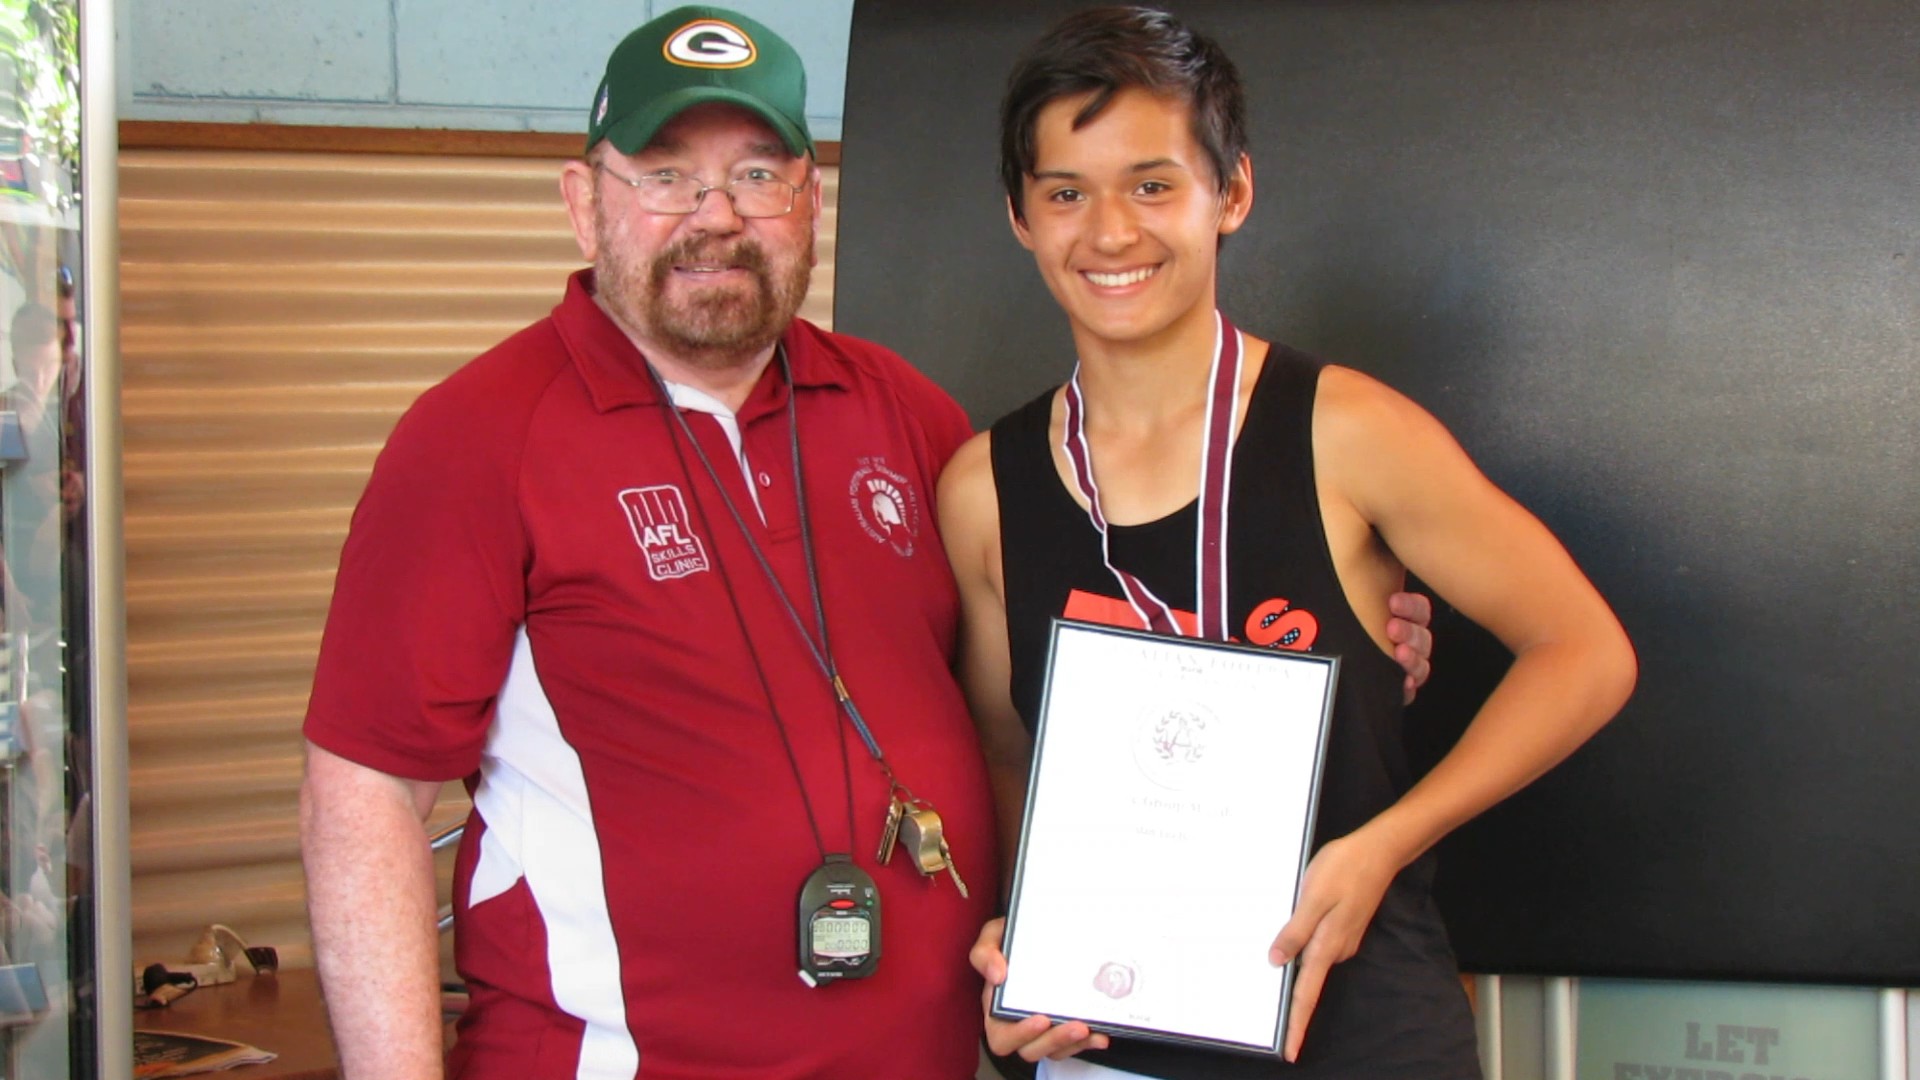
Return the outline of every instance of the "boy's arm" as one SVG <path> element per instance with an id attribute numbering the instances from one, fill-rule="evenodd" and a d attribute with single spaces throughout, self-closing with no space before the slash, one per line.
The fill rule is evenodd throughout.
<path id="1" fill-rule="evenodd" d="M 957 582 L 962 606 L 958 676 L 976 725 L 993 790 L 1003 857 L 1000 894 L 1004 899 L 1011 887 L 1033 745 L 1010 696 L 1010 664 L 1000 552 L 997 495 L 993 484 L 988 433 L 982 433 L 962 446 L 941 476 L 938 501 L 941 535 Z M 1107 1047 L 1109 1041 L 1078 1020 L 1056 1025 L 1040 1014 L 1013 1023 L 994 1019 L 990 1013 L 992 989 L 1006 979 L 1006 961 L 1000 949 L 1005 920 L 994 919 L 985 926 L 969 958 L 985 981 L 982 1003 L 988 1047 L 997 1055 L 1018 1054 L 1027 1061 Z"/>
<path id="2" fill-rule="evenodd" d="M 1328 968 L 1353 954 L 1393 876 L 1453 829 L 1524 786 L 1566 757 L 1618 711 L 1637 679 L 1633 648 L 1610 609 L 1546 527 L 1484 477 L 1438 421 L 1403 396 L 1358 372 L 1330 367 L 1322 375 L 1314 417 L 1314 449 L 1330 530 L 1347 514 L 1347 526 L 1372 527 L 1399 560 L 1455 607 L 1497 636 L 1516 656 L 1513 664 L 1450 753 L 1400 800 L 1357 831 L 1327 844 L 1310 863 L 1297 913 L 1275 940 L 1274 962 L 1299 959 L 1286 1056 L 1295 1058 Z"/>
<path id="3" fill-rule="evenodd" d="M 1032 752 L 1032 740 L 1017 712 L 1010 692 L 1010 661 L 1001 570 L 997 497 L 993 482 L 989 452 L 989 434 L 982 433 L 963 445 L 941 475 L 937 502 L 939 525 L 961 600 L 959 650 L 956 673 L 975 724 L 992 786 L 1002 855 L 1001 896 L 1006 894 L 1017 848 Z"/>

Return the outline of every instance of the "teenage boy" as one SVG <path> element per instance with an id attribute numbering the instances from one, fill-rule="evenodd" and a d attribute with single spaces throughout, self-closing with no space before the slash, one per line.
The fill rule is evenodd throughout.
<path id="1" fill-rule="evenodd" d="M 1003 419 L 961 449 L 942 477 L 938 515 L 963 602 L 962 678 L 988 758 L 1003 830 L 1019 823 L 1052 616 L 1200 629 L 1200 633 L 1342 656 L 1313 854 L 1295 915 L 1277 930 L 1268 959 L 1298 965 L 1283 1064 L 1092 1034 L 1083 1022 L 986 1020 L 990 1047 L 1042 1062 L 1042 1077 L 1479 1077 L 1470 1013 L 1430 890 L 1433 845 L 1448 832 L 1546 772 L 1615 715 L 1636 681 L 1635 654 L 1614 615 L 1547 529 L 1485 478 L 1433 416 L 1374 379 L 1239 332 L 1216 309 L 1218 246 L 1246 220 L 1255 193 L 1238 74 L 1219 46 L 1157 10 L 1111 7 L 1071 15 L 1031 47 L 1014 68 L 1002 112 L 1002 168 L 1012 228 L 1069 319 L 1079 361 L 1073 380 Z M 1400 677 L 1384 635 L 1388 601 L 1410 569 L 1513 650 L 1514 663 L 1449 755 L 1415 784 L 1402 747 Z M 1196 589 L 1197 538 L 1218 508 L 1227 543 L 1223 609 Z M 984 929 L 973 958 L 990 987 L 1006 978 L 999 919 Z M 1223 490 L 1202 491 L 1203 461 L 1230 476 Z M 1156 614 L 1134 580 L 1175 609 Z"/>

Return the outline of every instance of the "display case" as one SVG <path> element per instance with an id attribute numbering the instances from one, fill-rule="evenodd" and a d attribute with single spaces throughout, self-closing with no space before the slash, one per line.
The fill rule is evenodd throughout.
<path id="1" fill-rule="evenodd" d="M 130 989 L 127 972 L 124 680 L 117 416 L 115 408 L 113 207 L 116 133 L 113 112 L 111 3 L 88 0 L 0 0 L 0 309 L 7 331 L 0 343 L 0 1075 L 10 1080 L 49 1080 L 129 1074 Z"/>

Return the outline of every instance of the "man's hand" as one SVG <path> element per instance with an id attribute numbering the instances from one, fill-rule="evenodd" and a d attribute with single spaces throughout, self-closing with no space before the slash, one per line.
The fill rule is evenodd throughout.
<path id="1" fill-rule="evenodd" d="M 1432 616 L 1432 606 L 1428 597 L 1418 593 L 1398 592 L 1388 598 L 1390 618 L 1387 627 L 1388 640 L 1394 643 L 1393 657 L 1406 672 L 1403 688 L 1403 701 L 1410 704 L 1431 674 L 1430 660 L 1433 640 L 1429 627 Z"/>
<path id="2" fill-rule="evenodd" d="M 1046 1016 L 1037 1014 L 1015 1022 L 997 1020 L 991 1014 L 992 991 L 1007 978 L 1007 964 L 1002 948 L 1006 920 L 998 918 L 986 923 L 970 953 L 970 961 L 985 981 L 982 1000 L 987 1045 L 994 1054 L 1002 1056 L 1016 1053 L 1027 1062 L 1038 1062 L 1041 1058 L 1064 1059 L 1088 1049 L 1105 1049 L 1110 1043 L 1107 1035 L 1092 1032 L 1084 1022 L 1072 1021 L 1056 1025 Z"/>
<path id="3" fill-rule="evenodd" d="M 1360 832 L 1327 843 L 1309 862 L 1296 912 L 1274 941 L 1268 959 L 1277 966 L 1294 959 L 1297 963 L 1284 1055 L 1288 1062 L 1295 1061 L 1331 966 L 1354 956 L 1386 891 L 1399 869 L 1392 857 L 1374 848 Z"/>

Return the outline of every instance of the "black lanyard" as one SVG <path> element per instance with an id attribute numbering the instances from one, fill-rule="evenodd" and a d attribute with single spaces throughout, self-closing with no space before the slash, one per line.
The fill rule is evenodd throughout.
<path id="1" fill-rule="evenodd" d="M 895 792 L 912 793 L 900 784 L 848 691 L 832 651 L 813 546 L 797 428 L 797 394 L 784 344 L 776 345 L 776 355 L 787 386 L 787 412 L 794 485 L 809 591 L 815 616 L 815 629 L 810 631 L 721 480 L 719 474 L 673 400 L 664 380 L 649 361 L 645 365 L 664 405 L 702 465 L 772 589 L 828 681 L 838 704 Z M 719 566 L 733 612 L 749 651 L 801 795 L 822 859 L 827 854 L 793 747 L 727 570 L 716 550 L 714 562 Z M 844 727 L 841 731 L 843 767 L 845 771 L 850 845 L 854 840 L 854 813 L 850 764 L 846 760 Z M 691 488 L 691 478 L 679 440 L 670 439 Z M 710 535 L 703 502 L 696 494 L 692 501 Z"/>

